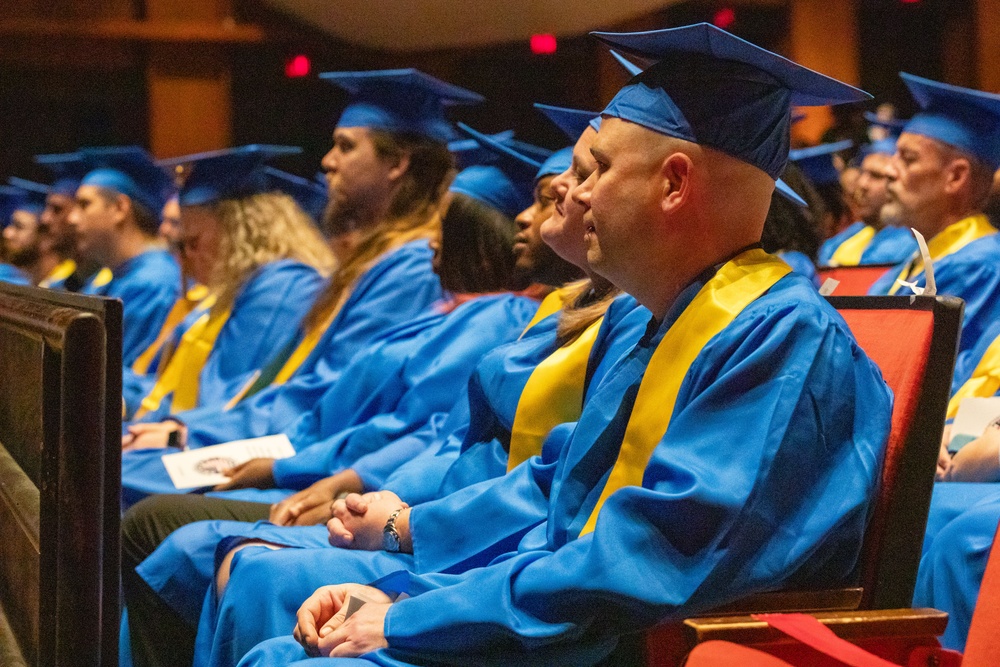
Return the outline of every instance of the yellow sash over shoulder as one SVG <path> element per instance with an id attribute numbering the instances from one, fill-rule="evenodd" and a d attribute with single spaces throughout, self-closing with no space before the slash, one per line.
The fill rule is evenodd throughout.
<path id="1" fill-rule="evenodd" d="M 977 214 L 951 224 L 928 241 L 927 245 L 930 256 L 933 261 L 937 261 L 960 250 L 970 243 L 984 237 L 997 233 L 985 215 Z M 919 256 L 906 265 L 891 288 L 889 294 L 894 295 L 902 286 L 899 281 L 904 280 L 911 280 L 923 271 L 923 260 Z"/>
<path id="2" fill-rule="evenodd" d="M 540 363 L 530 375 L 519 399 L 512 429 L 508 459 L 508 471 L 533 456 L 540 454 L 544 440 L 555 426 L 577 420 L 581 415 L 589 357 L 604 317 L 593 323 L 573 341 L 559 348 Z"/>
<path id="3" fill-rule="evenodd" d="M 149 372 L 149 367 L 156 355 L 171 336 L 178 325 L 203 301 L 209 296 L 209 291 L 206 286 L 198 284 L 194 286 L 174 303 L 156 339 L 133 363 L 132 369 L 136 374 L 144 375 Z"/>
<path id="4" fill-rule="evenodd" d="M 208 308 L 183 335 L 180 342 L 148 396 L 144 398 L 135 418 L 157 409 L 165 396 L 172 393 L 171 413 L 192 409 L 197 406 L 200 384 L 200 374 L 208 358 L 223 327 L 230 316 L 231 310 L 227 309 L 214 312 Z"/>
<path id="5" fill-rule="evenodd" d="M 856 233 L 844 241 L 833 254 L 829 262 L 830 266 L 856 266 L 860 263 L 863 253 L 869 246 L 877 231 L 872 226 L 866 225 Z"/>
<path id="6" fill-rule="evenodd" d="M 681 385 L 691 365 L 709 341 L 728 326 L 750 304 L 766 292 L 780 279 L 792 270 L 781 260 L 758 249 L 750 249 L 724 264 L 702 288 L 666 333 L 654 352 L 642 379 L 626 429 L 619 455 L 596 505 L 582 530 L 581 535 L 593 532 L 602 505 L 613 492 L 627 486 L 641 486 L 648 461 L 667 431 Z"/>
<path id="7" fill-rule="evenodd" d="M 962 385 L 949 402 L 947 413 L 947 418 L 952 419 L 956 416 L 961 401 L 966 398 L 982 398 L 995 396 L 1000 388 L 1000 335 L 990 343 L 970 378 Z"/>
<path id="8" fill-rule="evenodd" d="M 48 276 L 39 283 L 38 287 L 49 288 L 53 284 L 59 282 L 64 281 L 70 277 L 76 271 L 77 265 L 75 261 L 71 259 L 65 259 L 56 266 Z"/>
<path id="9" fill-rule="evenodd" d="M 525 332 L 547 317 L 561 310 L 564 306 L 569 295 L 572 291 L 572 286 L 564 286 L 553 291 L 546 296 L 541 302 L 538 309 L 525 328 Z"/>

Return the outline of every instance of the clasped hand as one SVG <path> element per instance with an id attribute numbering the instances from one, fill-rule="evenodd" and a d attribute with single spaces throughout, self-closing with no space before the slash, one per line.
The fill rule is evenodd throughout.
<path id="1" fill-rule="evenodd" d="M 384 631 L 385 618 L 391 604 L 389 596 L 375 588 L 358 584 L 344 584 L 324 587 L 317 590 L 302 604 L 297 613 L 297 622 L 293 632 L 295 638 L 311 657 L 354 657 L 388 646 Z M 345 621 L 347 597 L 352 595 L 369 601 Z"/>
<path id="2" fill-rule="evenodd" d="M 351 493 L 343 499 L 334 500 L 331 505 L 332 517 L 327 524 L 330 544 L 337 547 L 362 550 L 378 550 L 382 548 L 383 540 L 383 530 L 392 512 L 409 506 L 394 493 L 383 490 L 363 494 Z"/>

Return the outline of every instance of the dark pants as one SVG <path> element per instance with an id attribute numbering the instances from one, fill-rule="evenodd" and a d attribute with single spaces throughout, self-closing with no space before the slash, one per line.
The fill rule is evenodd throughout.
<path id="1" fill-rule="evenodd" d="M 230 500 L 194 494 L 153 495 L 130 508 L 122 518 L 122 585 L 129 617 L 130 638 L 134 664 L 138 667 L 156 667 L 178 665 L 188 666 L 192 665 L 197 627 L 192 626 L 161 600 L 158 596 L 134 570 L 173 531 L 189 523 L 202 520 L 231 520 L 251 522 L 268 519 L 270 506 L 266 504 Z"/>

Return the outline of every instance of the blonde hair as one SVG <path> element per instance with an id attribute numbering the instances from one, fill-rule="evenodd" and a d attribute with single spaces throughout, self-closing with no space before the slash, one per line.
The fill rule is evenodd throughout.
<path id="1" fill-rule="evenodd" d="M 329 275 L 335 264 L 333 254 L 325 240 L 309 217 L 288 194 L 277 192 L 268 192 L 235 199 L 220 200 L 212 208 L 220 227 L 219 261 L 216 266 L 209 286 L 217 296 L 214 308 L 228 308 L 239 290 L 252 272 L 264 265 L 282 259 L 296 260 L 312 267 L 324 275 Z"/>
<path id="2" fill-rule="evenodd" d="M 592 324 L 603 317 L 612 300 L 621 293 L 619 289 L 602 278 L 581 280 L 566 287 L 568 294 L 557 325 L 557 340 L 561 347 L 576 339 Z"/>

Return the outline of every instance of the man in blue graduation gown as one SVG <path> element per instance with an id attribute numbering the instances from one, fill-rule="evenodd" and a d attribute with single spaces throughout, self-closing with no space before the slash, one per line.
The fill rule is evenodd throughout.
<path id="1" fill-rule="evenodd" d="M 154 340 L 182 288 L 178 264 L 157 239 L 160 214 L 172 190 L 171 177 L 156 165 L 145 151 L 137 146 L 127 147 L 82 149 L 81 156 L 91 170 L 83 179 L 75 194 L 75 206 L 67 219 L 76 231 L 78 251 L 84 256 L 106 268 L 93 277 L 83 288 L 83 293 L 122 299 L 123 304 L 122 365 L 129 366 Z"/>
<path id="2" fill-rule="evenodd" d="M 917 243 L 908 228 L 883 224 L 881 209 L 886 201 L 891 161 L 896 149 L 896 140 L 887 138 L 862 146 L 858 178 L 850 196 L 859 220 L 823 243 L 818 254 L 818 264 L 829 266 L 847 266 L 898 263 L 908 259 L 917 249 Z"/>
<path id="3" fill-rule="evenodd" d="M 819 104 L 863 100 L 864 93 L 802 68 L 706 24 L 649 33 L 600 36 L 628 53 L 660 61 L 624 88 L 608 106 L 594 147 L 597 169 L 573 194 L 587 209 L 588 260 L 596 270 L 636 297 L 655 316 L 642 340 L 609 371 L 588 401 L 575 428 L 553 432 L 552 438 L 568 438 L 556 463 L 531 458 L 524 468 L 550 502 L 546 521 L 523 538 L 517 550 L 463 574 L 392 575 L 377 583 L 381 589 L 411 596 L 395 603 L 376 588 L 346 585 L 320 589 L 301 607 L 295 635 L 312 655 L 359 656 L 378 665 L 439 661 L 467 664 L 592 664 L 612 651 L 617 636 L 764 589 L 842 583 L 854 566 L 889 427 L 891 397 L 879 373 L 857 346 L 843 320 L 788 265 L 756 248 L 777 177 L 787 160 L 790 104 Z M 386 496 L 368 498 L 364 519 L 350 535 L 355 547 L 406 551 L 422 537 L 410 529 L 408 508 Z M 246 665 L 286 664 L 306 654 L 286 638 L 264 643 L 244 658 Z M 359 594 L 371 600 L 345 621 L 346 595 Z M 481 531 L 501 530 L 490 515 L 464 516 Z"/>
<path id="4" fill-rule="evenodd" d="M 905 73 L 900 74 L 921 109 L 906 125 L 897 142 L 897 152 L 892 162 L 887 202 L 881 212 L 887 224 L 911 227 L 924 236 L 931 256 L 938 293 L 963 298 L 965 306 L 960 352 L 972 348 L 990 323 L 1000 318 L 1000 236 L 981 210 L 988 199 L 994 173 L 1000 166 L 1000 96 L 932 81 Z M 916 256 L 891 269 L 870 288 L 869 294 L 913 294 L 914 288 L 926 286 L 923 261 Z"/>
<path id="5" fill-rule="evenodd" d="M 33 284 L 31 269 L 38 264 L 40 257 L 38 222 L 38 216 L 44 203 L 44 194 L 39 198 L 36 193 L 14 185 L 0 185 L 0 261 L 0 281 L 23 285 Z"/>

